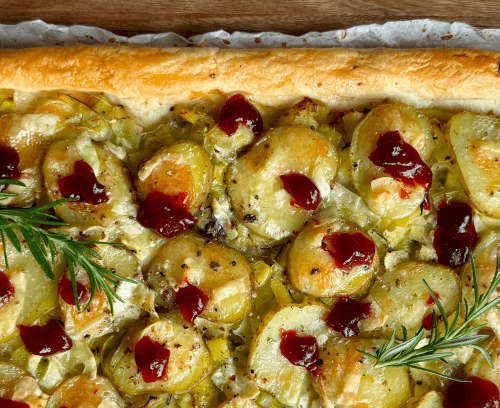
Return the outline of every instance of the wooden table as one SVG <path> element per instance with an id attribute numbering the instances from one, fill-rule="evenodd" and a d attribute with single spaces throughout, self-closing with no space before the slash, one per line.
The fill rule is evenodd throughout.
<path id="1" fill-rule="evenodd" d="M 131 35 L 140 33 L 173 31 L 185 36 L 221 29 L 229 31 L 239 30 L 256 32 L 261 31 L 279 31 L 291 34 L 301 34 L 311 31 L 323 31 L 370 23 L 382 23 L 387 21 L 426 18 L 448 21 L 462 21 L 478 27 L 500 28 L 500 4 L 495 0 L 477 0 L 473 2 L 464 0 L 285 0 L 112 0 L 0 0 L 0 23 L 14 23 L 35 19 L 41 19 L 49 23 L 69 25 L 74 24 L 92 25 L 104 28 L 121 35 Z"/>

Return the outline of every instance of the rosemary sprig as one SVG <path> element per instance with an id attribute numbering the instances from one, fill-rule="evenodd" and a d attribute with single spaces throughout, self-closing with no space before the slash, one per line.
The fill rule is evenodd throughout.
<path id="1" fill-rule="evenodd" d="M 493 369 L 493 362 L 488 351 L 477 344 L 490 336 L 476 333 L 486 325 L 482 324 L 474 327 L 469 327 L 472 321 L 493 308 L 500 309 L 500 297 L 489 300 L 495 289 L 500 285 L 499 258 L 497 253 L 496 269 L 490 286 L 484 295 L 480 295 L 475 262 L 473 255 L 471 255 L 471 262 L 473 278 L 474 303 L 470 308 L 464 297 L 464 322 L 457 324 L 461 310 L 461 301 L 457 305 L 456 312 L 452 322 L 448 321 L 444 308 L 425 280 L 423 282 L 433 299 L 436 305 L 444 325 L 444 333 L 438 332 L 438 315 L 433 309 L 433 322 L 427 345 L 418 347 L 426 332 L 423 325 L 412 338 L 408 338 L 406 328 L 402 325 L 403 337 L 403 342 L 396 342 L 396 330 L 392 334 L 391 339 L 373 354 L 360 350 L 356 351 L 376 360 L 375 367 L 386 367 L 391 366 L 395 367 L 406 366 L 421 370 L 449 379 L 462 382 L 470 382 L 467 380 L 457 379 L 429 369 L 416 365 L 418 363 L 437 360 L 447 363 L 447 359 L 455 354 L 448 350 L 461 347 L 468 346 L 480 351 L 489 364 Z"/>
<path id="2" fill-rule="evenodd" d="M 115 275 L 97 263 L 93 259 L 101 260 L 101 256 L 94 250 L 86 245 L 95 244 L 122 245 L 109 242 L 87 241 L 74 241 L 65 235 L 46 230 L 39 226 L 65 226 L 69 224 L 60 221 L 57 217 L 45 212 L 60 204 L 74 200 L 74 197 L 55 201 L 49 204 L 40 207 L 20 208 L 5 206 L 0 206 L 0 236 L 3 248 L 5 263 L 8 269 L 8 262 L 7 249 L 5 245 L 7 238 L 18 252 L 22 251 L 21 243 L 13 228 L 19 230 L 33 256 L 45 273 L 52 280 L 56 279 L 52 268 L 58 249 L 63 253 L 68 265 L 75 301 L 78 311 L 83 311 L 87 310 L 97 291 L 104 291 L 109 303 L 112 314 L 113 312 L 113 304 L 116 300 L 124 302 L 110 285 L 117 285 L 121 281 L 136 283 L 135 281 Z M 76 265 L 81 266 L 87 273 L 90 283 L 90 299 L 82 310 L 79 303 L 75 270 Z M 11 180 L 0 180 L 0 185 L 13 184 L 25 186 L 22 182 Z M 18 195 L 15 193 L 10 193 L 0 192 L 0 201 Z"/>

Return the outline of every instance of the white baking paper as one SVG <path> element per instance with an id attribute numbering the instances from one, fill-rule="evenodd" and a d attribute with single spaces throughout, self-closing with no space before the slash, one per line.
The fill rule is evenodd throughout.
<path id="1" fill-rule="evenodd" d="M 231 34 L 222 30 L 186 38 L 173 33 L 147 34 L 130 37 L 119 36 L 100 28 L 77 25 L 68 27 L 48 24 L 40 20 L 25 22 L 14 25 L 0 25 L 0 48 L 20 48 L 82 44 L 117 43 L 123 42 L 160 47 L 197 45 L 202 46 L 213 46 L 223 48 L 268 48 L 291 47 L 330 47 L 363 48 L 385 47 L 392 48 L 434 48 L 438 47 L 455 48 L 465 48 L 500 51 L 500 29 L 477 29 L 467 24 L 458 22 L 453 23 L 441 22 L 426 19 L 395 22 L 390 22 L 381 25 L 375 24 L 354 27 L 346 30 L 338 30 L 320 33 L 313 32 L 300 36 L 294 36 L 271 32 L 266 32 L 255 34 L 236 32 Z"/>

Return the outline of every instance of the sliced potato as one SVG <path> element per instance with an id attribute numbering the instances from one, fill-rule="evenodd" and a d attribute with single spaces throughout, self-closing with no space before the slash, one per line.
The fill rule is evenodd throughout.
<path id="1" fill-rule="evenodd" d="M 426 190 L 420 185 L 408 185 L 384 172 L 383 168 L 374 164 L 369 157 L 376 148 L 377 142 L 381 136 L 390 131 L 398 131 L 404 141 L 416 149 L 424 163 L 428 165 L 434 148 L 434 144 L 431 124 L 425 116 L 413 107 L 400 103 L 391 103 L 378 106 L 372 110 L 356 128 L 354 132 L 351 144 L 351 163 L 356 163 L 353 167 L 353 177 L 356 188 L 363 199 L 372 211 L 384 217 L 391 218 L 403 218 L 414 212 L 424 200 Z M 405 199 L 401 198 L 403 190 L 410 196 Z"/>
<path id="2" fill-rule="evenodd" d="M 378 270 L 379 260 L 375 245 L 369 235 L 362 229 L 354 224 L 332 217 L 315 219 L 300 232 L 287 252 L 287 273 L 292 285 L 300 291 L 309 295 L 320 297 L 350 296 L 367 290 L 372 281 L 373 274 Z M 322 248 L 322 242 L 324 237 L 331 233 L 344 234 L 361 234 L 373 244 L 374 254 L 370 265 L 358 265 L 349 270 L 343 270 L 336 268 L 334 260 L 330 254 Z"/>
<path id="3" fill-rule="evenodd" d="M 409 408 L 443 408 L 443 404 L 445 396 L 440 392 L 433 391 L 429 391 L 422 395 L 419 399 L 410 405 Z"/>
<path id="4" fill-rule="evenodd" d="M 464 372 L 467 378 L 473 376 L 488 380 L 494 383 L 498 387 L 500 387 L 500 340 L 494 336 L 490 336 L 490 338 L 486 339 L 481 344 L 491 356 L 494 368 L 492 368 L 479 350 L 474 350 L 472 357 L 467 363 L 464 368 Z"/>
<path id="5" fill-rule="evenodd" d="M 230 400 L 218 406 L 218 408 L 261 408 L 263 407 L 253 400 L 249 399 L 244 399 L 237 397 L 235 398 Z"/>
<path id="6" fill-rule="evenodd" d="M 319 101 L 315 101 L 309 98 L 305 98 L 294 105 L 278 119 L 277 126 L 300 125 L 310 128 L 318 129 L 321 123 L 327 123 L 329 111 L 325 104 Z"/>
<path id="7" fill-rule="evenodd" d="M 210 300 L 199 317 L 223 323 L 232 323 L 242 320 L 248 311 L 251 303 L 251 293 L 253 289 L 254 274 L 250 263 L 241 253 L 218 242 L 208 240 L 191 231 L 186 231 L 167 241 L 154 259 L 145 277 L 157 294 L 157 302 L 160 306 L 167 307 L 171 306 L 177 290 L 187 282 L 201 290 Z"/>
<path id="8" fill-rule="evenodd" d="M 497 117 L 471 112 L 464 112 L 456 115 L 448 122 L 446 137 L 453 155 L 456 160 L 456 165 L 462 178 L 467 193 L 474 206 L 481 212 L 493 218 L 500 219 L 500 180 L 498 176 L 500 169 L 500 121 Z"/>
<path id="9" fill-rule="evenodd" d="M 134 395 L 150 392 L 156 392 L 178 394 L 187 392 L 207 377 L 211 370 L 212 360 L 209 352 L 200 334 L 195 330 L 193 326 L 184 321 L 178 312 L 174 312 L 167 315 L 158 321 L 137 332 L 130 329 L 116 350 L 106 357 L 104 364 L 105 371 L 116 386 L 123 392 Z M 152 382 L 145 382 L 135 362 L 134 352 L 136 343 L 144 336 L 148 336 L 153 341 L 162 344 L 170 353 L 167 369 L 168 377 L 164 380 Z"/>
<path id="10" fill-rule="evenodd" d="M 311 303 L 303 304 L 289 304 L 271 312 L 263 319 L 251 342 L 247 368 L 247 375 L 262 389 L 272 394 L 281 402 L 287 405 L 298 406 L 301 401 L 310 398 L 312 390 L 313 375 L 304 367 L 293 365 L 287 358 L 282 355 L 280 348 L 282 330 L 295 330 L 299 336 L 314 336 L 321 350 L 330 337 L 335 335 L 334 331 L 327 326 L 325 320 L 329 312 L 328 308 L 324 305 Z"/>
<path id="11" fill-rule="evenodd" d="M 374 361 L 362 355 L 357 349 L 374 354 L 376 350 L 384 344 L 386 340 L 380 340 L 332 338 L 320 351 L 319 358 L 323 360 L 323 366 L 320 371 L 318 381 L 320 390 L 327 408 L 339 406 L 352 407 L 387 408 L 401 407 L 412 395 L 412 386 L 408 367 L 374 367 Z"/>
<path id="12" fill-rule="evenodd" d="M 80 375 L 69 379 L 60 385 L 50 398 L 47 404 L 47 408 L 100 408 L 104 407 L 109 408 L 123 408 L 127 405 L 125 403 L 111 383 L 105 377 L 101 376 L 92 377 L 88 375 Z"/>
<path id="13" fill-rule="evenodd" d="M 27 276 L 25 271 L 10 268 L 9 273 L 6 275 L 10 283 L 14 289 L 13 297 L 7 303 L 0 303 L 0 341 L 7 338 L 16 331 L 19 318 L 22 312 L 26 293 L 26 286 Z"/>
<path id="14" fill-rule="evenodd" d="M 271 242 L 277 242 L 298 231 L 312 212 L 292 205 L 290 196 L 284 188 L 280 176 L 287 173 L 295 173 L 307 176 L 316 186 L 324 199 L 330 192 L 338 168 L 338 155 L 333 145 L 317 132 L 302 126 L 288 126 L 271 130 L 229 169 L 226 175 L 227 190 L 231 199 L 235 216 L 253 232 Z"/>
<path id="15" fill-rule="evenodd" d="M 185 140 L 170 145 L 160 150 L 142 166 L 137 175 L 135 182 L 139 198 L 144 201 L 149 192 L 155 190 L 168 195 L 177 195 L 181 193 L 187 194 L 185 205 L 193 214 L 205 200 L 211 187 L 213 176 L 213 167 L 207 152 L 200 146 L 194 142 Z"/>
<path id="16" fill-rule="evenodd" d="M 420 262 L 411 262 L 398 265 L 394 270 L 387 272 L 376 281 L 370 292 L 369 300 L 372 304 L 371 308 L 372 314 L 367 318 L 361 321 L 361 327 L 365 330 L 378 330 L 386 336 L 390 336 L 396 329 L 398 338 L 402 338 L 402 331 L 401 326 L 405 326 L 410 337 L 422 326 L 424 319 L 431 314 L 433 307 L 439 315 L 433 300 L 423 283 L 424 279 L 442 304 L 447 315 L 455 311 L 457 305 L 461 298 L 461 285 L 458 277 L 452 269 L 443 265 Z"/>
<path id="17" fill-rule="evenodd" d="M 91 166 L 98 182 L 106 187 L 107 202 L 96 205 L 82 201 L 72 201 L 61 204 L 55 207 L 55 212 L 65 222 L 81 227 L 88 227 L 97 225 L 104 226 L 115 224 L 121 218 L 135 217 L 137 213 L 128 172 L 122 161 L 115 156 L 106 146 L 93 141 L 86 137 L 81 137 L 75 140 L 62 141 L 52 144 L 47 153 L 43 166 L 44 181 L 49 197 L 53 201 L 63 198 L 58 185 L 58 180 L 73 174 L 75 161 L 84 161 Z"/>

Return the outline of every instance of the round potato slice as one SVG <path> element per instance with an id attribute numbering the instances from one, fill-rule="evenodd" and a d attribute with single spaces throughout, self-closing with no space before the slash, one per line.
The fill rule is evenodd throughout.
<path id="1" fill-rule="evenodd" d="M 187 209 L 193 214 L 206 199 L 213 180 L 213 168 L 208 154 L 205 149 L 194 142 L 186 140 L 174 143 L 160 150 L 142 166 L 137 175 L 135 182 L 139 198 L 144 201 L 148 193 L 155 190 L 167 195 L 177 195 L 181 193 L 186 193 L 185 204 Z"/>
<path id="2" fill-rule="evenodd" d="M 123 392 L 133 395 L 137 395 L 149 392 L 158 392 L 175 394 L 186 393 L 208 376 L 212 367 L 212 361 L 210 353 L 201 336 L 192 325 L 183 320 L 179 313 L 175 312 L 163 317 L 160 321 L 156 322 L 137 332 L 129 331 L 115 351 L 106 357 L 104 364 L 105 371 L 117 387 Z M 154 342 L 161 344 L 169 353 L 168 365 L 166 371 L 167 377 L 161 380 L 150 382 L 144 381 L 143 376 L 135 360 L 135 346 L 143 337 L 148 337 Z"/>
<path id="3" fill-rule="evenodd" d="M 319 219 L 309 223 L 304 230 L 299 233 L 287 253 L 287 271 L 290 281 L 294 287 L 303 293 L 318 297 L 350 296 L 367 290 L 372 281 L 373 274 L 378 270 L 379 260 L 375 245 L 370 237 L 363 229 L 349 222 L 336 218 Z M 346 258 L 344 267 L 336 267 L 336 261 L 327 250 L 326 243 L 329 237 L 335 237 L 335 247 L 333 251 L 337 253 L 339 258 Z M 341 241 L 345 241 L 351 237 L 350 245 L 342 245 Z M 348 256 L 339 252 L 347 250 L 353 250 Z M 362 264 L 355 264 L 358 260 Z"/>
<path id="4" fill-rule="evenodd" d="M 48 396 L 41 391 L 35 379 L 30 374 L 30 373 L 12 363 L 0 361 L 0 399 L 5 399 L 28 404 L 30 408 L 44 408 L 47 403 Z"/>
<path id="5" fill-rule="evenodd" d="M 482 342 L 481 346 L 484 347 L 491 357 L 494 367 L 492 368 L 479 350 L 474 350 L 472 357 L 467 363 L 464 368 L 464 372 L 467 377 L 478 377 L 493 382 L 498 387 L 500 387 L 500 340 L 494 336 L 490 336 L 490 338 Z"/>
<path id="6" fill-rule="evenodd" d="M 297 232 L 313 211 L 292 205 L 292 198 L 285 188 L 279 176 L 287 174 L 300 174 L 310 179 L 319 191 L 320 197 L 325 198 L 330 192 L 338 167 L 338 155 L 333 145 L 317 132 L 302 126 L 291 126 L 272 129 L 227 171 L 227 190 L 231 199 L 235 216 L 253 232 L 271 242 L 277 242 Z"/>
<path id="7" fill-rule="evenodd" d="M 280 347 L 282 340 L 282 332 L 287 331 L 295 331 L 298 336 L 311 336 L 315 338 L 320 350 L 335 332 L 324 322 L 329 312 L 328 308 L 323 305 L 312 303 L 304 304 L 289 304 L 269 313 L 262 321 L 251 342 L 246 374 L 262 389 L 274 395 L 277 400 L 286 405 L 297 406 L 305 399 L 310 399 L 313 388 L 313 376 L 305 367 L 292 364 L 289 359 L 282 354 Z"/>
<path id="8" fill-rule="evenodd" d="M 47 404 L 47 408 L 100 408 L 104 407 L 109 408 L 121 408 L 126 406 L 125 402 L 107 378 L 100 376 L 92 377 L 88 375 L 80 375 L 69 379 L 60 385 L 50 398 Z"/>
<path id="9" fill-rule="evenodd" d="M 439 313 L 431 296 L 423 283 L 424 279 L 438 298 L 448 316 L 454 311 L 461 297 L 461 285 L 458 277 L 452 269 L 443 265 L 420 262 L 409 262 L 397 266 L 394 270 L 387 272 L 376 281 L 370 291 L 370 295 L 368 299 L 371 303 L 371 316 L 361 321 L 361 327 L 365 330 L 378 330 L 386 336 L 390 336 L 395 329 L 397 333 L 397 338 L 402 338 L 402 331 L 401 326 L 405 326 L 410 337 L 423 325 L 429 330 L 432 326 L 432 309 Z"/>
<path id="10" fill-rule="evenodd" d="M 123 162 L 119 159 L 104 145 L 93 141 L 86 137 L 81 137 L 75 140 L 56 142 L 49 147 L 43 166 L 43 171 L 45 187 L 50 198 L 53 201 L 63 198 L 58 183 L 60 179 L 74 174 L 75 163 L 82 160 L 90 166 L 98 182 L 104 186 L 108 201 L 98 204 L 82 201 L 71 201 L 58 205 L 54 209 L 58 216 L 67 223 L 81 227 L 100 226 L 107 226 L 117 222 L 118 218 L 137 216 L 137 211 L 132 192 L 132 188 L 128 172 Z"/>
<path id="11" fill-rule="evenodd" d="M 208 303 L 200 316 L 206 319 L 224 323 L 232 323 L 242 320 L 249 310 L 254 279 L 252 266 L 246 258 L 239 252 L 220 243 L 208 240 L 191 231 L 186 231 L 175 237 L 168 240 L 157 254 L 145 276 L 148 283 L 157 293 L 156 303 L 163 307 L 170 308 L 175 297 L 175 292 L 188 283 L 196 287 L 209 297 Z"/>
<path id="12" fill-rule="evenodd" d="M 398 131 L 402 139 L 416 150 L 424 163 L 428 165 L 434 146 L 431 124 L 427 118 L 413 107 L 400 103 L 391 103 L 375 107 L 355 129 L 351 144 L 351 163 L 353 163 L 353 177 L 354 183 L 360 195 L 372 211 L 384 217 L 395 219 L 406 217 L 415 211 L 423 201 L 426 192 L 420 184 L 408 185 L 384 172 L 384 168 L 375 165 L 369 157 L 376 149 L 379 138 L 388 132 Z"/>
<path id="13" fill-rule="evenodd" d="M 353 407 L 366 406 L 372 408 L 386 408 L 401 407 L 412 395 L 412 388 L 408 367 L 374 367 L 374 360 L 370 359 L 356 350 L 361 350 L 373 354 L 384 344 L 386 340 L 332 338 L 321 350 L 319 355 L 323 362 L 323 366 L 320 371 L 318 380 L 319 388 L 327 408 L 338 406 Z"/>

